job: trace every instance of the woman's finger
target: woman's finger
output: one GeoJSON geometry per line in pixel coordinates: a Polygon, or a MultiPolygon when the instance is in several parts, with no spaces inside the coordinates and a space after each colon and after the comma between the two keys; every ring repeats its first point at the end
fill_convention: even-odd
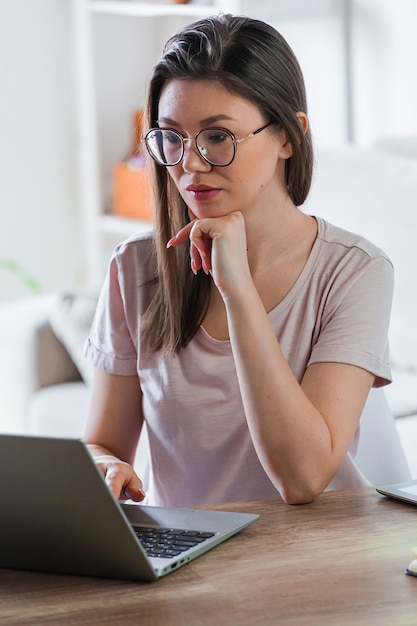
{"type": "Polygon", "coordinates": [[[124,493],[127,498],[137,502],[141,502],[145,497],[146,495],[143,489],[142,481],[138,477],[134,472],[131,479],[124,487],[124,493]]]}
{"type": "Polygon", "coordinates": [[[201,220],[195,219],[184,227],[167,242],[167,248],[171,247],[177,247],[190,240],[191,242],[190,246],[191,268],[195,275],[202,267],[206,274],[211,270],[211,237],[201,229],[201,220]]]}
{"type": "Polygon", "coordinates": [[[170,246],[177,247],[185,243],[189,238],[190,232],[194,224],[194,220],[185,226],[175,235],[167,242],[167,248],[172,247],[170,246]]]}
{"type": "Polygon", "coordinates": [[[190,246],[191,268],[194,274],[198,274],[197,273],[202,267],[202,260],[197,248],[196,248],[192,242],[191,242],[190,246]]]}
{"type": "Polygon", "coordinates": [[[209,234],[203,231],[200,225],[201,221],[197,221],[193,226],[190,232],[191,245],[193,246],[193,251],[196,249],[201,260],[201,266],[206,274],[212,269],[211,262],[211,257],[212,239],[209,234]]]}
{"type": "Polygon", "coordinates": [[[105,463],[102,469],[103,469],[106,483],[116,499],[131,499],[135,501],[142,501],[146,495],[143,490],[141,481],[129,464],[120,461],[116,462],[105,463]]]}

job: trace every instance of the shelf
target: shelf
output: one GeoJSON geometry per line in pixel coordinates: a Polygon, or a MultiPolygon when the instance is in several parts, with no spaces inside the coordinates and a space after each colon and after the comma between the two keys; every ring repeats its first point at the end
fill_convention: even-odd
{"type": "Polygon", "coordinates": [[[96,0],[90,3],[90,10],[94,13],[107,14],[123,16],[140,17],[177,16],[205,16],[219,11],[219,6],[212,4],[197,4],[189,3],[185,4],[149,2],[140,2],[132,0],[96,0]]]}
{"type": "Polygon", "coordinates": [[[112,206],[112,175],[114,164],[119,162],[128,151],[132,140],[131,117],[144,101],[147,78],[165,43],[174,31],[188,23],[229,8],[240,0],[196,0],[183,4],[162,0],[71,0],[76,58],[76,98],[79,147],[78,175],[84,231],[84,249],[86,269],[86,282],[95,285],[103,281],[114,246],[138,232],[150,231],[154,226],[149,222],[119,217],[105,211],[112,206]]]}

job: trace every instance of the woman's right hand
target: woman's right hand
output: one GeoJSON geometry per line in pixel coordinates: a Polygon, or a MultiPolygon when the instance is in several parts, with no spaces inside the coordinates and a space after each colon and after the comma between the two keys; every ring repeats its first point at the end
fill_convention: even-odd
{"type": "Polygon", "coordinates": [[[130,464],[125,462],[110,454],[98,454],[92,451],[94,460],[104,477],[107,485],[115,497],[120,500],[125,500],[129,499],[138,502],[143,501],[146,495],[144,491],[142,482],[135,472],[133,468],[130,464]]]}
{"type": "Polygon", "coordinates": [[[248,286],[253,285],[248,262],[245,222],[242,212],[236,211],[220,217],[199,219],[189,210],[189,214],[192,220],[167,242],[167,247],[178,247],[190,241],[191,269],[195,275],[200,268],[206,273],[211,273],[215,284],[224,298],[232,292],[247,293],[248,286]]]}

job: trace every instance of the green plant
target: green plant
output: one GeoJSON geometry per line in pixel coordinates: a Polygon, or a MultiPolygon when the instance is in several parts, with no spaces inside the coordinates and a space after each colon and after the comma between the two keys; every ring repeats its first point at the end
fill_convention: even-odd
{"type": "Polygon", "coordinates": [[[5,270],[11,272],[29,288],[32,293],[41,293],[41,287],[39,281],[32,275],[22,268],[20,264],[15,261],[7,259],[0,259],[0,270],[5,270]]]}

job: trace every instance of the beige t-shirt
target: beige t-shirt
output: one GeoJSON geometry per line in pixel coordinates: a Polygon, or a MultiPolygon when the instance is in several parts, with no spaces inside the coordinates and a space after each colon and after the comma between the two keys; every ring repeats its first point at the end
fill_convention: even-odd
{"type": "MultiPolygon", "coordinates": [[[[143,348],[140,332],[141,317],[152,296],[152,286],[148,282],[156,273],[151,233],[130,238],[115,250],[86,349],[87,356],[95,366],[111,373],[125,375],[138,373],[143,393],[143,410],[150,444],[148,503],[167,506],[190,506],[271,497],[278,493],[261,466],[253,446],[244,414],[230,343],[212,338],[201,328],[187,347],[177,356],[147,355],[143,348]]],[[[289,293],[268,315],[280,345],[296,377],[300,382],[309,364],[319,362],[341,362],[361,367],[375,375],[375,386],[387,384],[391,379],[387,338],[393,287],[393,266],[383,252],[363,238],[335,227],[318,217],[318,236],[306,265],[289,293]]],[[[368,484],[352,460],[358,444],[359,429],[342,467],[327,489],[352,488],[368,484]]]]}

